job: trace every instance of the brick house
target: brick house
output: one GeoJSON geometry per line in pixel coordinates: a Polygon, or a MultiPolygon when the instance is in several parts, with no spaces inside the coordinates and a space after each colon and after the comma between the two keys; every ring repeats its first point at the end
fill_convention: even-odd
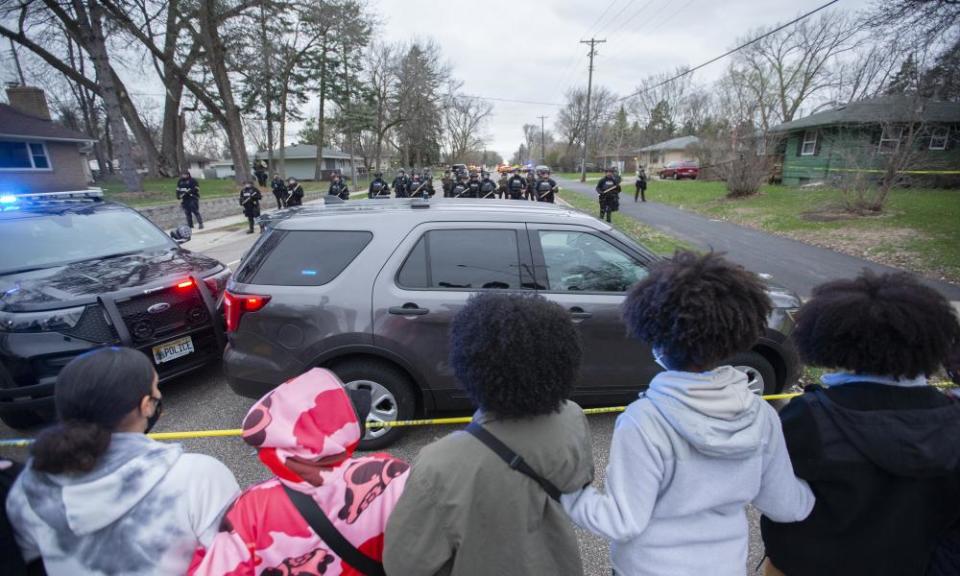
{"type": "Polygon", "coordinates": [[[95,141],[86,135],[52,121],[43,91],[33,87],[14,86],[7,88],[8,104],[0,104],[0,193],[46,192],[80,190],[86,189],[90,180],[89,170],[83,149],[95,141]]]}

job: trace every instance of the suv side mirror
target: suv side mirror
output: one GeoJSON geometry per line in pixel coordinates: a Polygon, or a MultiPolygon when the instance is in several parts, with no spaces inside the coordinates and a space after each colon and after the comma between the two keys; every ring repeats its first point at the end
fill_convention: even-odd
{"type": "Polygon", "coordinates": [[[175,240],[178,244],[182,244],[189,241],[192,237],[192,231],[189,226],[182,225],[169,232],[170,237],[175,240]]]}

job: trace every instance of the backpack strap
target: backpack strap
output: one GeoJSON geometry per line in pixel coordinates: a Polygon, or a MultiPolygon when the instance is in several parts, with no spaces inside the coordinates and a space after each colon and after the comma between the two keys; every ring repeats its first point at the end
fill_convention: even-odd
{"type": "Polygon", "coordinates": [[[341,560],[367,576],[386,576],[382,563],[366,555],[349,542],[332,523],[323,511],[311,496],[292,489],[281,483],[284,490],[290,500],[303,518],[313,530],[341,560]]]}
{"type": "Polygon", "coordinates": [[[539,484],[548,495],[555,501],[559,501],[561,492],[556,486],[541,476],[528,465],[524,459],[481,425],[474,421],[469,424],[465,430],[490,449],[513,469],[527,476],[539,484]]]}

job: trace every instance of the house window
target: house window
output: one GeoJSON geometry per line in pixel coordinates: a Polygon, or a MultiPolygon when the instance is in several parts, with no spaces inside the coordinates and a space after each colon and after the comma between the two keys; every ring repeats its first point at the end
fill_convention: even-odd
{"type": "Polygon", "coordinates": [[[6,141],[0,140],[0,171],[46,171],[51,169],[46,147],[43,143],[37,143],[18,141],[6,141]]]}
{"type": "Polygon", "coordinates": [[[879,153],[894,153],[898,151],[902,136],[903,131],[903,127],[896,127],[886,126],[882,128],[878,149],[879,153]]]}
{"type": "Polygon", "coordinates": [[[813,130],[804,131],[801,149],[801,156],[811,156],[816,154],[817,140],[817,132],[813,130]]]}
{"type": "Polygon", "coordinates": [[[949,133],[949,127],[942,127],[940,128],[934,128],[931,134],[929,146],[929,150],[945,150],[947,145],[949,133]]]}

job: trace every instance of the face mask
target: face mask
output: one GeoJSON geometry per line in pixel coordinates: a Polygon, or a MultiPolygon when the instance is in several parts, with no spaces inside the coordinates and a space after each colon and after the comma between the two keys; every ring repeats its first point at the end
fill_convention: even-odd
{"type": "Polygon", "coordinates": [[[653,356],[656,363],[666,370],[671,370],[666,364],[664,358],[663,360],[662,352],[659,348],[653,347],[652,352],[653,356]]]}
{"type": "Polygon", "coordinates": [[[160,417],[162,412],[162,399],[151,396],[150,397],[155,403],[155,409],[154,414],[147,418],[147,426],[144,432],[144,435],[148,433],[153,429],[160,417]]]}

